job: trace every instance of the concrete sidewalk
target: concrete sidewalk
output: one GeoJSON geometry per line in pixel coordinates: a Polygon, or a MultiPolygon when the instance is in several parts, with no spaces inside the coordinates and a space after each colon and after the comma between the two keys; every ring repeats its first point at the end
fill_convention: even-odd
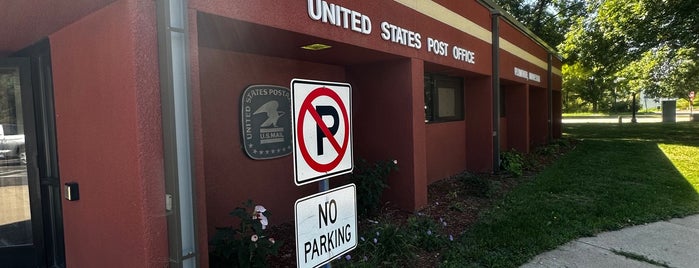
{"type": "MultiPolygon", "coordinates": [[[[619,116],[573,116],[571,117],[566,117],[562,119],[562,123],[619,123],[619,116]]],[[[659,114],[649,114],[637,115],[637,123],[658,123],[662,122],[662,114],[658,113],[659,114]]],[[[677,112],[677,113],[675,118],[676,122],[685,122],[690,121],[690,114],[687,112],[677,112]]],[[[623,115],[622,118],[622,124],[631,123],[632,115],[623,115]]],[[[699,116],[699,113],[695,113],[694,117],[699,116]]]]}
{"type": "Polygon", "coordinates": [[[688,217],[630,227],[617,231],[601,233],[594,237],[582,238],[568,243],[555,250],[541,254],[521,267],[528,268],[553,267],[612,267],[616,268],[635,267],[663,267],[686,268],[699,267],[699,214],[688,217]]]}

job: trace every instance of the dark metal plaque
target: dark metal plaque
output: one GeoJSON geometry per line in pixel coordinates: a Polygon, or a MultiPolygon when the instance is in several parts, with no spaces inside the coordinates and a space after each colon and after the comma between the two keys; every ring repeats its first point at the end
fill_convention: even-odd
{"type": "Polygon", "coordinates": [[[292,152],[291,121],[291,107],[290,90],[285,87],[269,85],[251,85],[245,89],[242,95],[241,104],[241,134],[245,152],[250,158],[258,160],[270,159],[288,155],[292,152]]]}

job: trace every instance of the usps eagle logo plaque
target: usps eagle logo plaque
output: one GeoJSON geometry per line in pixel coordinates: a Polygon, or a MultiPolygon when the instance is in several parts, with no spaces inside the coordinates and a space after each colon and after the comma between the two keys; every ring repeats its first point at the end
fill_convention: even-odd
{"type": "Polygon", "coordinates": [[[241,106],[241,134],[245,153],[252,159],[260,160],[276,158],[288,155],[292,152],[291,121],[291,100],[290,90],[286,87],[270,85],[251,85],[245,89],[242,95],[241,106]]]}

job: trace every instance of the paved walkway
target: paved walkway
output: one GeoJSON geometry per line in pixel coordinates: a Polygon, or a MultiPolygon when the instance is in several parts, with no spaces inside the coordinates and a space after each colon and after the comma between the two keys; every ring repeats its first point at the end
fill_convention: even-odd
{"type": "MultiPolygon", "coordinates": [[[[619,123],[619,116],[586,116],[584,117],[567,117],[562,119],[563,123],[619,123]]],[[[637,115],[637,123],[651,123],[662,122],[662,116],[659,112],[658,114],[645,115],[637,115]]],[[[676,122],[683,122],[690,121],[690,116],[688,112],[677,112],[676,117],[676,122]]],[[[622,117],[622,123],[631,123],[632,116],[626,115],[622,117]]],[[[699,112],[694,115],[699,117],[699,112]]]]}
{"type": "Polygon", "coordinates": [[[562,267],[611,267],[615,268],[638,267],[659,267],[688,268],[699,267],[699,214],[688,217],[630,227],[617,231],[601,233],[594,237],[582,238],[568,243],[555,250],[541,254],[521,268],[562,267]]]}

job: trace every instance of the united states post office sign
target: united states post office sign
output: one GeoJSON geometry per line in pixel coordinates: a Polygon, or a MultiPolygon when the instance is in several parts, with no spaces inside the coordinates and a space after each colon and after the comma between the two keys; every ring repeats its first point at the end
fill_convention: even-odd
{"type": "Polygon", "coordinates": [[[251,85],[245,89],[242,95],[241,106],[241,134],[245,153],[251,158],[256,160],[260,160],[276,158],[288,155],[292,152],[291,119],[291,105],[290,90],[286,87],[270,85],[251,85]]]}

